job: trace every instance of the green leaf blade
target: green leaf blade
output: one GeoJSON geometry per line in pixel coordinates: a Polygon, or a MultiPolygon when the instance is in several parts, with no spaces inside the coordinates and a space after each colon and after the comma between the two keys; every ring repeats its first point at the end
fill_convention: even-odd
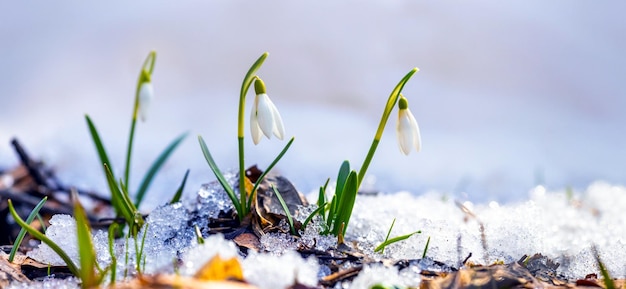
{"type": "Polygon", "coordinates": [[[172,204],[179,202],[182,196],[183,191],[186,184],[186,183],[190,170],[188,169],[185,174],[183,179],[180,185],[172,199],[171,199],[169,203],[172,204]]]}
{"type": "Polygon", "coordinates": [[[46,236],[33,227],[32,227],[19,217],[13,206],[12,202],[9,198],[8,203],[10,212],[16,222],[30,234],[37,239],[41,241],[50,247],[54,252],[58,254],[61,259],[65,262],[71,273],[77,276],[81,276],[81,272],[68,255],[59,246],[46,236]]]}
{"type": "Polygon", "coordinates": [[[74,209],[74,217],[76,221],[76,228],[81,270],[81,279],[83,288],[88,288],[97,287],[99,278],[97,277],[95,272],[96,268],[96,256],[91,233],[91,228],[84,209],[78,199],[77,193],[74,190],[72,193],[74,209]]]}
{"type": "MultiPolygon", "coordinates": [[[[231,200],[239,216],[240,220],[243,218],[241,205],[238,199],[230,185],[228,183],[223,175],[217,166],[205,142],[201,136],[198,136],[199,144],[200,142],[201,149],[208,164],[211,169],[215,175],[218,181],[222,186],[231,200]]],[[[239,192],[242,193],[246,192],[239,192]]]]}
{"type": "Polygon", "coordinates": [[[124,195],[117,184],[111,171],[107,164],[105,162],[104,166],[107,179],[112,191],[111,201],[117,212],[125,219],[127,224],[130,225],[134,223],[134,215],[136,211],[131,206],[128,202],[128,198],[124,196],[124,195]]]}
{"type": "Polygon", "coordinates": [[[358,177],[356,171],[352,170],[350,173],[346,181],[346,184],[343,190],[343,192],[339,201],[337,218],[334,222],[334,227],[333,232],[336,236],[340,233],[339,231],[341,226],[339,225],[344,224],[343,229],[341,233],[345,235],[346,230],[348,226],[351,215],[356,198],[358,187],[358,177]]]}
{"type": "MultiPolygon", "coordinates": [[[[26,233],[26,229],[22,227],[15,241],[8,260],[9,262],[13,262],[15,255],[21,244],[26,233]]],[[[38,213],[42,207],[43,207],[47,200],[47,196],[46,196],[39,202],[31,212],[27,218],[26,223],[30,225],[33,222],[34,218],[38,216],[38,213]]],[[[42,226],[45,227],[45,226],[42,221],[42,226]]]]}
{"type": "MultiPolygon", "coordinates": [[[[113,173],[112,164],[109,159],[108,155],[105,148],[100,136],[93,122],[89,116],[85,115],[86,120],[92,140],[96,148],[101,164],[107,164],[112,175],[114,180],[116,179],[113,173]]],[[[115,182],[113,184],[109,182],[108,185],[112,194],[115,182]]],[[[105,167],[104,172],[105,176],[107,175],[107,171],[105,167]]]]}
{"type": "Polygon", "coordinates": [[[297,235],[297,233],[295,229],[293,219],[291,213],[282,196],[275,186],[271,185],[271,187],[279,200],[280,203],[282,207],[285,212],[290,228],[292,235],[297,235]]]}
{"type": "Polygon", "coordinates": [[[415,232],[408,234],[399,236],[389,239],[382,243],[373,250],[376,252],[382,251],[387,245],[388,245],[407,239],[416,234],[418,234],[422,232],[420,231],[415,231],[415,232]]]}
{"type": "Polygon", "coordinates": [[[247,211],[251,208],[252,200],[255,195],[255,193],[262,181],[265,177],[273,168],[284,155],[290,147],[295,139],[293,136],[277,156],[271,163],[263,172],[257,180],[254,185],[250,195],[248,198],[247,203],[247,211]]]}
{"type": "Polygon", "coordinates": [[[175,139],[167,146],[150,167],[148,171],[145,175],[141,183],[137,192],[134,205],[138,208],[143,200],[146,192],[152,182],[154,177],[164,164],[170,156],[180,144],[186,137],[189,133],[184,133],[175,139]]]}

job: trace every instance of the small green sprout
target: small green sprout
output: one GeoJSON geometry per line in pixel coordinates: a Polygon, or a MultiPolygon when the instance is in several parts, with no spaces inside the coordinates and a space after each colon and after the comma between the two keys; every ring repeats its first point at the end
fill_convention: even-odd
{"type": "Polygon", "coordinates": [[[179,202],[181,197],[189,174],[190,170],[188,169],[185,174],[180,186],[179,187],[176,192],[172,199],[170,200],[169,204],[173,204],[179,202]]]}
{"type": "MultiPolygon", "coordinates": [[[[8,261],[13,262],[15,255],[20,247],[24,237],[26,233],[26,229],[22,227],[19,232],[17,237],[11,250],[8,261]]],[[[31,212],[27,218],[26,223],[30,225],[33,221],[36,216],[38,216],[38,213],[42,207],[43,207],[47,200],[47,196],[41,200],[31,212]]],[[[42,226],[45,223],[41,222],[42,226]]]]}
{"type": "Polygon", "coordinates": [[[426,244],[424,250],[423,249],[422,259],[425,258],[429,247],[430,239],[431,241],[431,236],[428,236],[426,244]]]}
{"type": "Polygon", "coordinates": [[[413,235],[421,233],[419,230],[409,234],[399,236],[389,239],[390,234],[396,221],[395,217],[388,231],[388,232],[384,242],[383,242],[374,249],[374,252],[380,252],[381,254],[385,252],[384,251],[385,247],[391,244],[407,239],[413,235]]]}
{"type": "MultiPolygon", "coordinates": [[[[149,227],[147,224],[144,228],[143,235],[141,241],[141,245],[139,246],[137,238],[134,239],[135,246],[136,260],[136,271],[140,273],[143,271],[140,266],[142,258],[145,262],[144,248],[145,244],[145,238],[146,238],[149,227]]],[[[145,264],[144,265],[144,270],[145,268],[145,264]]]]}
{"type": "Polygon", "coordinates": [[[256,145],[264,135],[269,138],[273,133],[277,138],[282,139],[284,135],[284,128],[281,117],[276,108],[267,95],[265,85],[256,73],[269,54],[266,52],[257,59],[246,74],[243,81],[240,93],[239,101],[238,120],[238,141],[239,175],[238,186],[239,198],[237,198],[235,191],[227,181],[219,169],[212,156],[203,138],[198,136],[201,149],[211,169],[231,200],[236,211],[240,222],[250,212],[252,201],[255,196],[256,190],[266,175],[282,157],[290,147],[294,139],[293,136],[290,140],[279,154],[258,179],[248,197],[246,196],[244,150],[244,122],[245,98],[250,87],[254,83],[256,95],[251,115],[251,130],[253,141],[256,145]]]}
{"type": "Polygon", "coordinates": [[[294,222],[291,214],[290,211],[280,193],[274,185],[270,185],[270,186],[276,195],[281,205],[281,206],[285,212],[290,228],[292,236],[293,235],[298,235],[294,226],[294,222]]]}
{"type": "Polygon", "coordinates": [[[593,246],[592,249],[595,259],[602,276],[603,276],[603,281],[606,289],[613,289],[617,288],[613,280],[613,279],[601,260],[599,255],[595,246],[593,246]]]}
{"type": "Polygon", "coordinates": [[[138,117],[145,121],[148,107],[153,97],[152,75],[154,68],[156,57],[156,52],[152,51],[145,60],[139,75],[135,95],[125,163],[124,178],[118,181],[112,168],[112,164],[109,158],[101,138],[95,125],[88,115],[85,116],[90,133],[103,168],[112,197],[112,203],[118,216],[123,216],[129,226],[141,226],[143,222],[142,218],[137,209],[141,204],[150,185],[155,176],[173,152],[187,135],[186,133],[181,135],[175,139],[166,147],[149,168],[142,180],[135,194],[135,199],[133,203],[130,199],[129,192],[130,173],[131,161],[136,125],[138,117]],[[118,194],[122,192],[125,196],[118,194]]]}
{"type": "Polygon", "coordinates": [[[117,259],[114,248],[115,236],[119,226],[117,223],[113,223],[110,227],[109,225],[108,234],[108,245],[109,253],[111,258],[111,262],[110,266],[111,270],[110,279],[110,285],[114,285],[116,280],[117,264],[117,259]]]}

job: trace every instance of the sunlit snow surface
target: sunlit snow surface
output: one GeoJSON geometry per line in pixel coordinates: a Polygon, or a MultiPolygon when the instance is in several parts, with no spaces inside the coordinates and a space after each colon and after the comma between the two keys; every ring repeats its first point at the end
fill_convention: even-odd
{"type": "MultiPolygon", "coordinates": [[[[361,250],[375,259],[421,259],[428,236],[431,240],[427,257],[420,265],[428,267],[433,259],[458,268],[461,261],[471,253],[471,262],[484,264],[501,260],[508,263],[516,261],[525,255],[541,253],[561,264],[557,272],[570,279],[579,278],[598,271],[590,248],[595,244],[602,259],[614,277],[624,277],[626,272],[626,225],[622,214],[626,209],[626,188],[605,183],[595,183],[583,192],[547,191],[542,185],[531,189],[528,201],[503,205],[495,203],[483,204],[462,203],[464,207],[473,212],[473,217],[462,211],[456,201],[434,191],[418,196],[405,192],[372,196],[360,195],[357,199],[346,237],[347,243],[361,250]],[[405,241],[389,245],[382,255],[372,251],[383,240],[394,217],[396,222],[390,237],[422,230],[405,241]],[[485,245],[481,240],[480,224],[484,226],[485,245]]],[[[235,244],[219,235],[210,235],[204,244],[198,246],[193,230],[200,215],[207,219],[206,211],[198,212],[201,205],[193,206],[194,200],[204,205],[213,204],[227,210],[226,196],[216,183],[203,186],[198,194],[181,203],[157,207],[147,219],[148,231],[145,245],[147,273],[174,272],[174,260],[180,257],[179,272],[184,275],[192,275],[205,263],[218,253],[222,258],[238,257],[242,264],[246,280],[261,288],[287,288],[294,279],[303,284],[315,285],[319,278],[330,273],[327,267],[318,265],[313,258],[303,259],[293,251],[298,246],[289,235],[269,234],[260,239],[265,252],[242,257],[237,251],[235,244]],[[214,192],[209,202],[206,191],[214,192]]],[[[416,285],[420,282],[417,274],[406,269],[386,268],[379,264],[364,269],[349,288],[365,288],[381,281],[398,285],[416,285]]],[[[55,216],[47,233],[52,239],[58,241],[77,263],[76,246],[65,237],[75,235],[74,220],[67,216],[55,216]]],[[[309,226],[299,242],[309,246],[315,237],[317,249],[324,250],[333,245],[333,238],[317,236],[317,227],[309,226]]],[[[45,244],[28,255],[41,262],[59,264],[58,258],[45,244]]],[[[108,255],[105,235],[98,231],[95,240],[99,255],[108,255]]],[[[134,246],[130,246],[130,267],[134,266],[134,246]]],[[[117,251],[119,261],[125,252],[122,242],[117,251]]],[[[101,266],[111,261],[106,258],[100,258],[101,266]]]]}

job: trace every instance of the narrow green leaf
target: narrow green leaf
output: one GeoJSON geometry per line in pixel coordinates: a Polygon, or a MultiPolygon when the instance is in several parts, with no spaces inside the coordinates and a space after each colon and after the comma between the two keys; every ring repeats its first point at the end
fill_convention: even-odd
{"type": "Polygon", "coordinates": [[[187,180],[190,170],[188,169],[185,174],[183,179],[180,185],[172,199],[170,200],[170,204],[173,204],[179,201],[181,197],[187,180]]]}
{"type": "Polygon", "coordinates": [[[42,231],[45,235],[47,228],[45,224],[45,222],[41,215],[42,214],[37,214],[36,216],[39,221],[41,225],[41,226],[42,231]]]}
{"type": "Polygon", "coordinates": [[[150,167],[148,171],[145,175],[140,185],[135,198],[135,207],[139,208],[147,190],[156,174],[161,168],[166,161],[173,152],[184,139],[188,133],[184,133],[172,141],[159,156],[155,161],[150,167]]]}
{"type": "Polygon", "coordinates": [[[330,227],[332,225],[334,234],[338,227],[341,222],[337,220],[340,209],[340,204],[346,183],[348,177],[350,173],[350,165],[347,160],[342,163],[339,171],[336,183],[335,193],[333,197],[331,202],[331,206],[329,214],[328,226],[330,227]]]}
{"type": "Polygon", "coordinates": [[[407,239],[413,235],[416,234],[421,233],[421,231],[416,231],[416,232],[392,238],[382,243],[373,250],[376,252],[382,251],[387,245],[388,245],[407,239]]]}
{"type": "Polygon", "coordinates": [[[92,238],[90,225],[84,210],[78,199],[78,196],[75,190],[72,190],[72,196],[74,208],[74,217],[76,221],[76,227],[81,273],[80,277],[83,288],[92,288],[98,285],[97,281],[98,279],[95,273],[96,259],[96,255],[92,238]]]}
{"type": "Polygon", "coordinates": [[[106,163],[104,165],[108,183],[113,184],[111,187],[111,194],[112,192],[111,200],[113,205],[118,213],[125,218],[127,224],[131,226],[134,222],[134,212],[131,208],[119,187],[117,186],[113,175],[110,169],[106,163]]]}
{"type": "MultiPolygon", "coordinates": [[[[333,195],[330,202],[329,209],[326,220],[326,226],[329,230],[332,226],[333,228],[333,223],[336,219],[336,215],[337,215],[336,211],[338,200],[337,196],[333,195]]],[[[329,232],[325,231],[324,233],[325,235],[329,232]]]]}
{"type": "Polygon", "coordinates": [[[251,204],[256,191],[264,178],[273,168],[284,155],[287,151],[293,142],[295,138],[293,136],[277,156],[261,175],[257,180],[254,185],[250,195],[248,198],[247,203],[247,209],[248,211],[250,207],[251,209],[251,204]]]}
{"type": "MultiPolygon", "coordinates": [[[[16,253],[20,246],[26,233],[26,229],[25,228],[21,228],[12,248],[10,254],[8,261],[13,262],[16,253]]],[[[39,202],[31,212],[27,218],[26,223],[30,225],[33,221],[36,216],[38,216],[38,213],[40,210],[44,205],[47,200],[47,196],[46,196],[39,202]]],[[[46,225],[44,223],[40,221],[43,227],[44,226],[46,225]]]]}
{"type": "Polygon", "coordinates": [[[108,239],[109,253],[111,258],[111,262],[110,266],[111,270],[110,281],[110,285],[114,285],[116,280],[117,263],[117,259],[114,248],[115,235],[119,227],[117,223],[113,223],[110,227],[109,225],[108,234],[108,239]]]}
{"type": "MultiPolygon", "coordinates": [[[[130,169],[131,165],[132,149],[133,145],[136,126],[138,111],[138,91],[137,94],[134,109],[133,115],[131,121],[131,126],[128,141],[127,151],[125,164],[124,177],[124,183],[128,186],[130,179],[130,169]]],[[[139,87],[137,90],[139,91],[139,87]]]]}
{"type": "Polygon", "coordinates": [[[140,260],[141,260],[146,257],[144,255],[145,239],[147,235],[149,225],[144,226],[143,236],[141,241],[141,245],[138,249],[138,243],[137,238],[135,238],[136,266],[136,268],[137,272],[141,273],[141,264],[140,260]]]}
{"type": "Polygon", "coordinates": [[[428,250],[431,237],[429,236],[426,243],[424,250],[423,249],[422,259],[425,258],[428,250]]]}
{"type": "Polygon", "coordinates": [[[292,235],[297,235],[297,233],[295,229],[293,219],[289,209],[281,195],[274,185],[270,185],[276,195],[277,196],[282,207],[285,212],[287,218],[289,223],[292,235]]]}
{"type": "Polygon", "coordinates": [[[337,195],[339,199],[341,199],[341,195],[344,190],[345,185],[347,180],[350,173],[350,165],[348,161],[347,160],[342,163],[338,174],[335,195],[337,195]]]}
{"type": "MultiPolygon", "coordinates": [[[[209,150],[206,144],[201,136],[198,136],[198,138],[201,148],[206,160],[216,177],[218,181],[222,186],[231,200],[239,216],[240,221],[244,217],[242,214],[242,208],[240,203],[232,188],[228,183],[223,175],[220,171],[211,155],[209,150]]],[[[239,193],[245,193],[244,191],[239,193]]]]}
{"type": "Polygon", "coordinates": [[[339,224],[344,224],[341,233],[345,235],[346,230],[348,226],[352,211],[356,198],[358,186],[358,181],[357,172],[353,170],[350,173],[347,179],[343,192],[339,201],[337,218],[334,222],[335,228],[334,226],[333,233],[335,234],[339,234],[339,224]]]}
{"type": "Polygon", "coordinates": [[[33,227],[29,225],[23,220],[20,217],[17,213],[14,208],[11,200],[9,198],[8,203],[9,209],[15,221],[30,234],[37,239],[41,241],[50,247],[54,252],[58,254],[61,259],[65,262],[70,272],[76,276],[81,276],[81,272],[71,259],[59,246],[46,236],[33,227]]]}
{"type": "MultiPolygon", "coordinates": [[[[302,230],[306,230],[305,229],[308,224],[316,214],[318,214],[323,211],[328,204],[327,202],[312,212],[305,220],[302,226],[302,230]]],[[[323,217],[323,214],[322,215],[323,217]]]]}
{"type": "Polygon", "coordinates": [[[591,248],[594,254],[595,259],[602,276],[603,276],[603,280],[606,289],[615,289],[616,287],[610,274],[604,265],[600,258],[596,248],[595,245],[591,248]]]}
{"type": "MultiPolygon", "coordinates": [[[[326,196],[326,189],[330,180],[330,178],[328,178],[323,186],[321,187],[320,188],[317,202],[318,208],[324,208],[328,202],[326,196]]],[[[326,220],[325,209],[322,211],[320,211],[320,215],[324,221],[326,220]]]]}
{"type": "MultiPolygon", "coordinates": [[[[389,237],[395,223],[396,219],[397,218],[394,218],[390,227],[385,238],[385,239],[383,243],[388,241],[389,237]]],[[[384,246],[381,251],[381,253],[384,253],[384,246]]]]}
{"type": "MultiPolygon", "coordinates": [[[[85,116],[92,139],[97,151],[100,160],[102,164],[107,164],[112,175],[114,180],[116,179],[113,173],[112,164],[109,159],[107,153],[96,128],[89,116],[85,114],[85,116]]],[[[113,186],[115,186],[115,182],[108,182],[109,188],[112,194],[113,190],[113,186]]],[[[105,176],[107,175],[107,171],[105,168],[104,171],[105,176]]],[[[121,212],[117,212],[118,214],[121,212]]]]}

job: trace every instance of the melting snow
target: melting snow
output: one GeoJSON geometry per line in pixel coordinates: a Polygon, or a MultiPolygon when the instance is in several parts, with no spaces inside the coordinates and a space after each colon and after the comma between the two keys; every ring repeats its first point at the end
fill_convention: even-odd
{"type": "MultiPolygon", "coordinates": [[[[623,237],[626,233],[623,214],[626,209],[626,188],[597,182],[583,192],[548,191],[540,186],[531,190],[527,202],[504,204],[491,203],[481,204],[464,203],[465,207],[472,210],[474,218],[463,212],[455,202],[438,193],[432,192],[419,196],[404,192],[374,196],[360,195],[357,199],[346,235],[346,241],[376,259],[421,259],[428,236],[432,239],[424,260],[417,261],[420,268],[442,270],[435,260],[456,268],[471,252],[474,263],[489,263],[497,261],[511,262],[519,260],[522,256],[541,253],[561,264],[557,272],[571,278],[581,278],[590,273],[598,272],[590,247],[595,244],[601,257],[614,277],[626,277],[626,243],[623,237]],[[397,218],[391,237],[422,230],[405,241],[389,245],[381,255],[372,250],[383,241],[393,218],[397,218]],[[484,238],[480,231],[481,223],[484,228],[484,238]]],[[[147,234],[145,246],[147,273],[173,272],[176,258],[181,258],[180,273],[191,276],[206,262],[216,254],[224,258],[237,257],[242,263],[246,280],[261,288],[285,288],[297,279],[301,284],[315,285],[320,277],[331,273],[327,267],[318,265],[314,257],[303,259],[293,250],[301,244],[324,250],[335,244],[335,238],[319,236],[319,227],[310,224],[299,240],[287,235],[275,233],[267,234],[261,238],[262,247],[267,253],[252,253],[245,258],[239,255],[235,244],[220,235],[206,236],[205,244],[197,244],[193,226],[206,226],[209,217],[230,208],[227,198],[216,182],[203,187],[193,199],[196,203],[188,199],[182,204],[164,205],[152,211],[147,220],[147,234]]],[[[379,264],[364,267],[350,288],[366,288],[377,283],[404,285],[416,285],[419,281],[418,272],[407,269],[386,268],[379,264]]],[[[74,220],[66,215],[55,215],[46,233],[51,239],[59,243],[78,264],[74,220]]],[[[43,244],[28,255],[42,263],[63,264],[59,257],[43,244]]],[[[106,266],[109,262],[106,232],[97,232],[94,238],[101,265],[106,266]]],[[[122,241],[115,245],[119,260],[124,260],[125,245],[122,241]]],[[[134,240],[129,240],[130,267],[134,266],[134,240]]],[[[301,221],[315,207],[305,208],[295,217],[301,221]]]]}

